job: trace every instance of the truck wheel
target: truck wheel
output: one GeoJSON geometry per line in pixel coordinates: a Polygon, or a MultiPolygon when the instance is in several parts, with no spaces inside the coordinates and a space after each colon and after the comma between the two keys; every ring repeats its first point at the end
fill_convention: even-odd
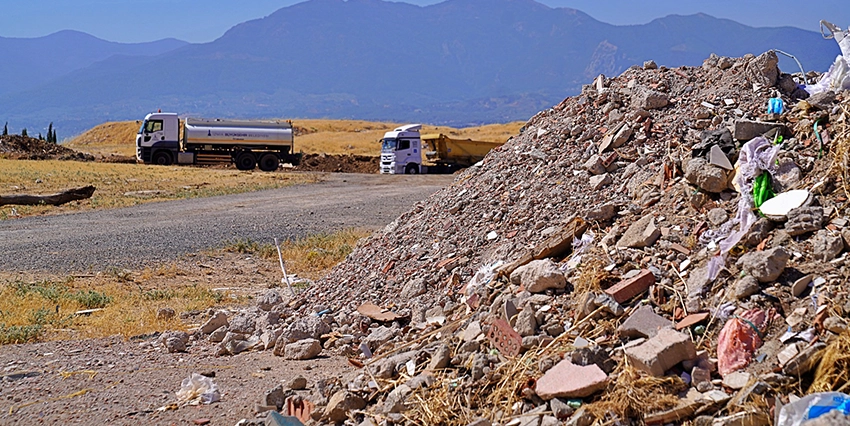
{"type": "Polygon", "coordinates": [[[256,165],[256,159],[253,153],[249,152],[242,152],[238,154],[235,160],[236,166],[237,169],[245,171],[253,170],[256,165]]]}
{"type": "Polygon", "coordinates": [[[173,161],[170,153],[166,151],[157,151],[152,158],[152,163],[158,165],[167,166],[171,165],[173,161]]]}
{"type": "Polygon", "coordinates": [[[260,159],[258,163],[259,167],[262,171],[271,172],[276,170],[279,166],[280,161],[276,154],[268,153],[263,155],[260,159]]]}
{"type": "Polygon", "coordinates": [[[418,165],[414,164],[410,164],[406,166],[405,170],[405,174],[419,174],[419,169],[418,165]]]}

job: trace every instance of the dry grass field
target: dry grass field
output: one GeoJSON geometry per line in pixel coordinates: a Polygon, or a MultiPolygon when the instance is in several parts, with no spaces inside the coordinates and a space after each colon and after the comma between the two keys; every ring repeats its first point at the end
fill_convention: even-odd
{"type": "Polygon", "coordinates": [[[57,206],[0,206],[0,220],[29,215],[52,214],[107,208],[123,207],[148,202],[187,198],[193,198],[277,188],[294,184],[312,182],[317,179],[316,175],[288,173],[243,172],[232,169],[222,169],[174,166],[165,167],[137,164],[120,164],[70,161],[41,161],[0,159],[0,194],[50,194],[74,187],[92,185],[97,188],[92,198],[57,206]]]}
{"type": "MultiPolygon", "coordinates": [[[[306,153],[347,154],[378,156],[380,147],[378,142],[386,131],[396,128],[403,123],[388,123],[353,120],[331,120],[306,119],[292,121],[296,129],[295,148],[306,153]]],[[[86,132],[65,144],[70,148],[99,156],[107,157],[111,155],[135,156],[135,136],[140,125],[138,121],[105,123],[86,132]]],[[[505,141],[510,137],[517,134],[524,123],[519,121],[505,124],[495,124],[459,129],[449,127],[424,125],[422,132],[427,133],[439,132],[458,138],[491,141],[505,141]]]]}

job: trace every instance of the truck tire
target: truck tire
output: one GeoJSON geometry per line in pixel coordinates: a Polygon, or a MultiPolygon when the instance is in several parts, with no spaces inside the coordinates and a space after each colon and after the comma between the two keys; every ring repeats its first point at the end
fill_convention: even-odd
{"type": "Polygon", "coordinates": [[[262,171],[271,172],[277,170],[279,166],[280,161],[277,155],[272,153],[266,153],[260,158],[258,163],[259,167],[262,171]]]}
{"type": "Polygon", "coordinates": [[[416,164],[410,164],[406,166],[405,170],[405,174],[419,174],[419,166],[416,164]]]}
{"type": "Polygon", "coordinates": [[[244,151],[238,154],[235,159],[236,168],[240,170],[246,171],[253,170],[256,166],[256,159],[255,155],[251,152],[244,151]]]}
{"type": "Polygon", "coordinates": [[[171,154],[167,151],[160,150],[154,153],[152,157],[151,162],[156,165],[168,166],[173,164],[173,160],[171,154]]]}

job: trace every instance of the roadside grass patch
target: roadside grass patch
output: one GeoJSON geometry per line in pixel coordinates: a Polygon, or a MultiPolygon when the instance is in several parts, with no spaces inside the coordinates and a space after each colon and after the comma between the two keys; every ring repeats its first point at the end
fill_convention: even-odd
{"type": "Polygon", "coordinates": [[[228,294],[197,284],[181,284],[167,289],[145,288],[142,283],[103,274],[97,285],[87,284],[82,289],[74,279],[32,281],[8,280],[0,285],[0,344],[26,343],[35,341],[75,338],[104,337],[118,334],[126,337],[170,329],[186,329],[187,325],[178,318],[157,318],[157,310],[167,306],[179,312],[196,311],[218,306],[234,300],[228,294]]]}
{"type": "MultiPolygon", "coordinates": [[[[313,280],[320,278],[334,266],[343,261],[354,249],[358,241],[371,235],[370,231],[351,228],[332,233],[321,233],[293,240],[285,240],[280,242],[281,254],[288,273],[313,280]]],[[[278,258],[277,251],[273,243],[260,243],[246,238],[225,243],[224,250],[231,252],[246,254],[277,262],[278,258]]]]}
{"type": "Polygon", "coordinates": [[[200,198],[278,188],[301,183],[310,183],[318,181],[316,175],[279,172],[270,173],[255,171],[247,172],[222,169],[182,166],[167,167],[137,164],[96,163],[91,162],[14,160],[0,159],[0,194],[51,194],[75,187],[93,185],[97,188],[92,198],[72,202],[59,206],[0,206],[0,221],[25,216],[73,212],[109,208],[117,208],[158,201],[192,198],[200,198]]]}

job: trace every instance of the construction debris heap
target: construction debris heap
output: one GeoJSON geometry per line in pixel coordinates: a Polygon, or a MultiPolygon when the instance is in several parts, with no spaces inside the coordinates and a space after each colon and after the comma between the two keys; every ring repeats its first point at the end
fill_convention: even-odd
{"type": "Polygon", "coordinates": [[[217,315],[200,333],[221,344],[222,354],[260,347],[289,358],[301,359],[325,352],[345,355],[362,370],[347,380],[331,379],[288,396],[314,404],[309,417],[322,423],[470,425],[639,424],[768,425],[781,408],[807,393],[847,390],[848,263],[845,248],[850,236],[846,174],[850,148],[850,94],[830,92],[809,97],[799,85],[803,77],[780,73],[775,52],[739,58],[711,57],[700,67],[664,68],[649,62],[612,79],[601,75],[578,95],[532,117],[520,134],[366,241],[329,275],[295,297],[271,289],[253,309],[229,319],[217,315]]]}

